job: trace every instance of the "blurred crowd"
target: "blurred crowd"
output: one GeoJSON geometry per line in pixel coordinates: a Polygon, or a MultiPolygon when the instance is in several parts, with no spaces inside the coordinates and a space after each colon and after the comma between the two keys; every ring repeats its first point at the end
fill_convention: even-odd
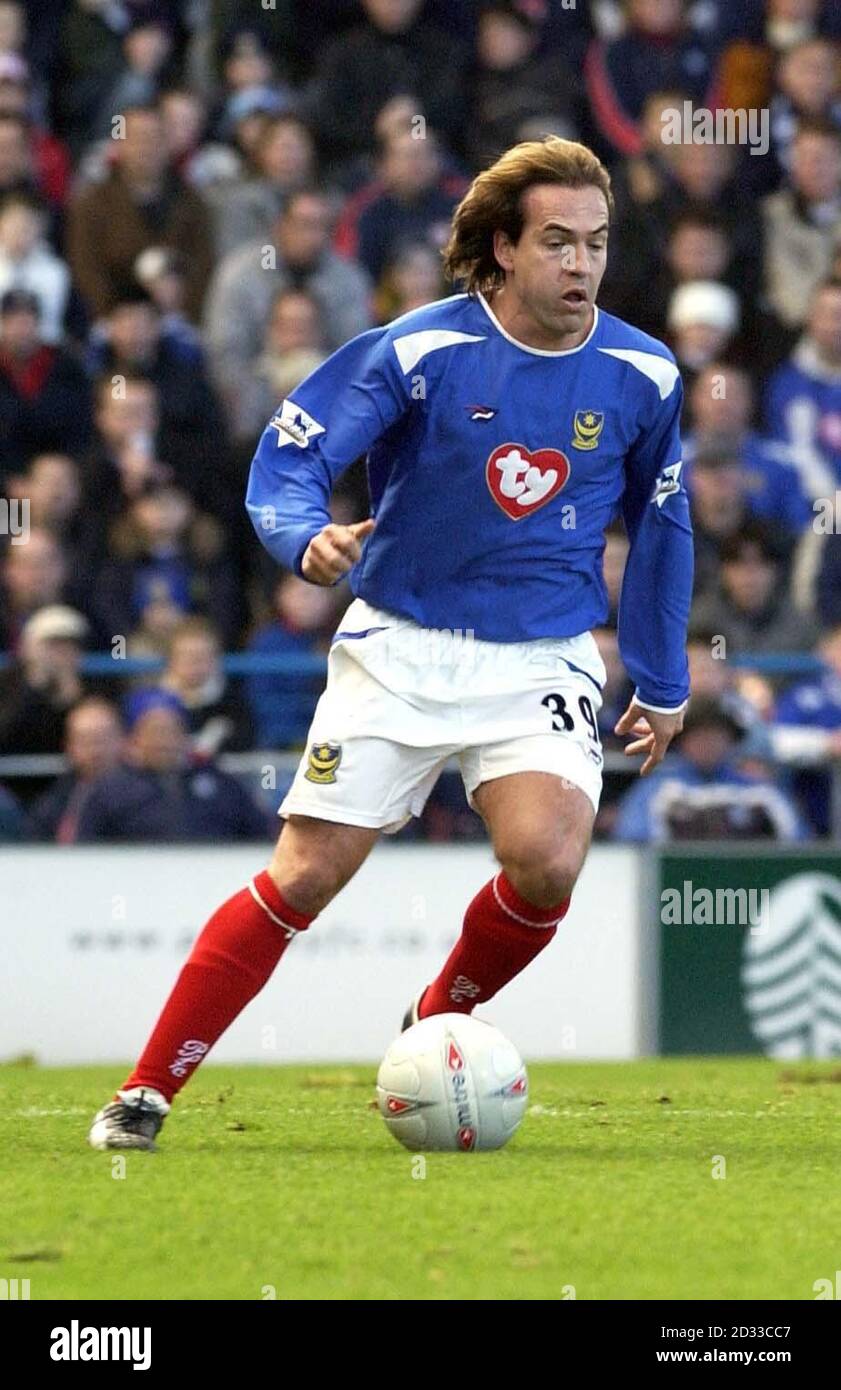
{"type": "MultiPolygon", "coordinates": [[[[270,835],[280,783],[264,776],[261,799],[232,770],[238,753],[300,749],[322,680],[319,663],[349,595],[276,571],[249,530],[241,500],[253,448],[274,408],[324,357],[355,334],[450,292],[439,265],[452,211],[476,171],[515,141],[551,133],[586,141],[612,169],[617,211],[600,305],[669,343],[686,385],[685,466],[695,519],[697,580],[690,641],[694,698],[685,733],[664,767],[644,783],[611,776],[597,831],[620,839],[805,838],[833,833],[833,769],[841,759],[841,481],[841,4],[836,0],[405,0],[0,0],[0,653],[0,840],[216,840],[270,835]],[[761,115],[753,140],[666,140],[669,115],[685,106],[761,115]],[[65,755],[65,772],[23,776],[22,755],[65,755]],[[259,671],[264,657],[311,659],[296,678],[259,671]],[[246,676],[227,674],[223,653],[254,656],[246,676]]],[[[615,617],[627,543],[620,529],[608,537],[604,569],[613,613],[597,637],[609,672],[601,728],[609,753],[621,747],[611,729],[629,695],[616,644],[615,617]]],[[[416,835],[472,839],[482,828],[445,777],[416,835]]],[[[334,499],[335,518],[349,522],[367,513],[364,467],[355,464],[334,499]]]]}

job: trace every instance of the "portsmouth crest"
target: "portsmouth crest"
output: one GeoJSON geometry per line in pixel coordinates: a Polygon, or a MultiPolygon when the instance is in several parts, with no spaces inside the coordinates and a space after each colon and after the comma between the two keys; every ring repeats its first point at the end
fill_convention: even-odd
{"type": "Polygon", "coordinates": [[[319,784],[329,784],[336,782],[336,773],[342,757],[342,750],[340,745],[334,743],[324,742],[312,744],[309,751],[308,766],[304,775],[307,780],[319,784]]]}
{"type": "Polygon", "coordinates": [[[584,410],[575,412],[574,423],[574,436],[572,442],[572,447],[586,451],[596,449],[604,426],[605,417],[604,413],[590,410],[584,410]]]}

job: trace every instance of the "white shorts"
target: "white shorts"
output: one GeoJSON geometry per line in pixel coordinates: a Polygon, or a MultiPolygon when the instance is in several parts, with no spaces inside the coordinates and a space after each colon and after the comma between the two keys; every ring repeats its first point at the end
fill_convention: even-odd
{"type": "Polygon", "coordinates": [[[296,814],[395,833],[413,816],[418,816],[446,762],[457,758],[469,802],[480,783],[517,772],[540,771],[561,776],[584,791],[598,810],[603,758],[597,723],[606,673],[592,635],[504,644],[473,640],[472,634],[429,629],[355,599],[344,614],[330,651],[327,686],[316,707],[305,752],[279,813],[283,817],[296,814]]]}

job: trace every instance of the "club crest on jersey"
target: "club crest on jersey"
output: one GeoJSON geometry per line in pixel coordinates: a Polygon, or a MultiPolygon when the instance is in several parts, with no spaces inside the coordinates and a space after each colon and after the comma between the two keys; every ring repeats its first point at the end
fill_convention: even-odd
{"type": "Polygon", "coordinates": [[[572,441],[572,447],[586,451],[596,449],[604,426],[605,417],[604,413],[591,410],[584,410],[576,412],[574,418],[574,437],[572,441]]]}
{"type": "Polygon", "coordinates": [[[308,766],[304,775],[306,780],[319,784],[329,784],[336,782],[336,772],[341,761],[342,750],[339,744],[324,742],[312,744],[309,751],[308,766]]]}
{"type": "Polygon", "coordinates": [[[279,413],[271,418],[269,426],[278,430],[278,448],[291,442],[302,448],[306,448],[311,439],[324,432],[325,427],[292,401],[286,398],[282,403],[279,413]]]}
{"type": "Polygon", "coordinates": [[[486,466],[486,481],[492,496],[501,509],[513,520],[519,520],[546,504],[565,486],[570,474],[570,463],[565,454],[553,448],[545,448],[532,451],[522,444],[508,442],[497,447],[488,458],[486,466]]]}
{"type": "Polygon", "coordinates": [[[469,415],[470,420],[475,422],[488,421],[494,418],[498,412],[496,408],[479,405],[468,405],[465,408],[469,415]]]}
{"type": "Polygon", "coordinates": [[[667,498],[680,490],[680,474],[682,467],[682,460],[665,468],[657,477],[651,501],[661,509],[667,498]]]}

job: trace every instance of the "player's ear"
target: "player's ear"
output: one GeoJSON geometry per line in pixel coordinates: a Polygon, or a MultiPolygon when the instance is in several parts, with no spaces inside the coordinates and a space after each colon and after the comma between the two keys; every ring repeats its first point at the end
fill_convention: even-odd
{"type": "Polygon", "coordinates": [[[506,232],[498,229],[494,232],[493,243],[494,254],[497,262],[503,270],[508,271],[513,270],[513,256],[514,246],[506,232]]]}

